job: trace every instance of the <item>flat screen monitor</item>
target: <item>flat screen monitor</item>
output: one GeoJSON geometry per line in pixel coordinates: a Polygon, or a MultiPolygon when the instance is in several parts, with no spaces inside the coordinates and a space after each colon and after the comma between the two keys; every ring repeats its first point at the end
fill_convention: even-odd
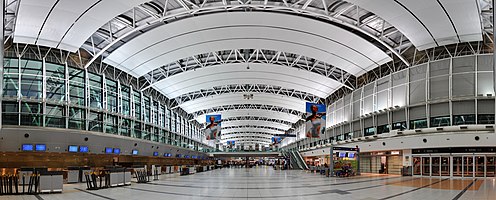
{"type": "Polygon", "coordinates": [[[36,144],[35,146],[35,150],[38,151],[46,151],[46,145],[44,144],[36,144]]]}
{"type": "Polygon", "coordinates": [[[105,153],[108,154],[112,154],[113,152],[113,148],[107,147],[105,149],[105,153]]]}
{"type": "Polygon", "coordinates": [[[157,152],[153,152],[153,156],[158,156],[160,154],[157,152]]]}
{"type": "Polygon", "coordinates": [[[181,158],[183,156],[180,154],[176,154],[177,159],[178,158],[181,158]]]}
{"type": "Polygon", "coordinates": [[[79,152],[83,153],[87,153],[89,151],[88,146],[80,146],[79,151],[79,152]]]}
{"type": "Polygon", "coordinates": [[[344,158],[342,157],[346,157],[346,152],[339,152],[339,157],[344,158]]]}
{"type": "Polygon", "coordinates": [[[114,148],[113,150],[114,154],[120,154],[120,148],[114,148]]]}
{"type": "Polygon", "coordinates": [[[350,152],[349,154],[348,152],[348,158],[354,158],[355,157],[355,153],[350,152]]]}
{"type": "Polygon", "coordinates": [[[70,145],[68,148],[68,152],[78,152],[78,146],[74,145],[70,145]]]}
{"type": "Polygon", "coordinates": [[[33,151],[33,145],[31,144],[22,144],[22,151],[33,151]]]}
{"type": "Polygon", "coordinates": [[[132,150],[132,155],[138,155],[138,150],[132,150]]]}

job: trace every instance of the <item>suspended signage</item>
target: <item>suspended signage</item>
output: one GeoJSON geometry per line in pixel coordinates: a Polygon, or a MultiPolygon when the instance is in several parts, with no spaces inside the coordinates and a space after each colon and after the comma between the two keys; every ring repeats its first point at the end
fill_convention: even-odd
{"type": "Polygon", "coordinates": [[[221,131],[221,115],[219,114],[215,115],[206,115],[206,119],[207,123],[205,130],[206,140],[215,140],[218,136],[220,139],[221,131]]]}
{"type": "Polygon", "coordinates": [[[322,134],[323,135],[325,131],[326,119],[326,107],[324,104],[320,104],[309,102],[306,103],[306,108],[307,116],[305,120],[306,122],[306,129],[305,134],[307,138],[320,138],[322,134]]]}

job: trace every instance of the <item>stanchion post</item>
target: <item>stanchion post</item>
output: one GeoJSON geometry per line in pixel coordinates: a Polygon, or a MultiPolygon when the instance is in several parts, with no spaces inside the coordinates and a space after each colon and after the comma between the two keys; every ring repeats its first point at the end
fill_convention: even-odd
{"type": "Polygon", "coordinates": [[[334,176],[334,167],[333,154],[334,156],[333,148],[334,148],[332,144],[331,143],[330,152],[330,157],[329,172],[329,176],[332,177],[334,176]]]}

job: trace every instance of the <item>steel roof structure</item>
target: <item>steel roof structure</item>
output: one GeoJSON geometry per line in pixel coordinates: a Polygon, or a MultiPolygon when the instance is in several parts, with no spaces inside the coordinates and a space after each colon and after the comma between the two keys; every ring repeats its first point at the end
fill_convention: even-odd
{"type": "Polygon", "coordinates": [[[374,69],[396,63],[408,66],[412,64],[404,54],[410,50],[421,51],[432,48],[444,48],[448,45],[483,41],[493,31],[488,11],[492,7],[487,0],[378,0],[374,1],[358,0],[239,0],[235,1],[221,0],[58,0],[6,0],[6,37],[14,42],[37,45],[69,52],[85,52],[91,56],[84,64],[86,68],[96,63],[109,65],[142,81],[141,92],[153,87],[170,100],[172,108],[180,107],[199,123],[205,123],[205,114],[222,114],[224,120],[222,140],[233,139],[250,143],[269,143],[272,134],[281,134],[291,129],[292,125],[300,120],[305,110],[305,102],[323,102],[332,94],[343,88],[350,90],[356,88],[356,78],[372,73],[379,78],[374,69]]]}

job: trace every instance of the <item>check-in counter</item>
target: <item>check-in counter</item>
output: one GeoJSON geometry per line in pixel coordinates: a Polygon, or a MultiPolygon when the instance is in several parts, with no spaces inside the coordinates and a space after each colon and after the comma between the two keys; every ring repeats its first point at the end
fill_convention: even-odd
{"type": "Polygon", "coordinates": [[[49,172],[44,172],[40,173],[40,182],[39,184],[40,192],[44,193],[46,192],[50,193],[55,192],[62,192],[63,190],[63,172],[61,171],[47,171],[49,172]]]}
{"type": "Polygon", "coordinates": [[[109,176],[109,182],[111,187],[118,186],[128,185],[131,184],[131,172],[125,168],[113,168],[115,169],[110,169],[108,170],[109,176]]]}

